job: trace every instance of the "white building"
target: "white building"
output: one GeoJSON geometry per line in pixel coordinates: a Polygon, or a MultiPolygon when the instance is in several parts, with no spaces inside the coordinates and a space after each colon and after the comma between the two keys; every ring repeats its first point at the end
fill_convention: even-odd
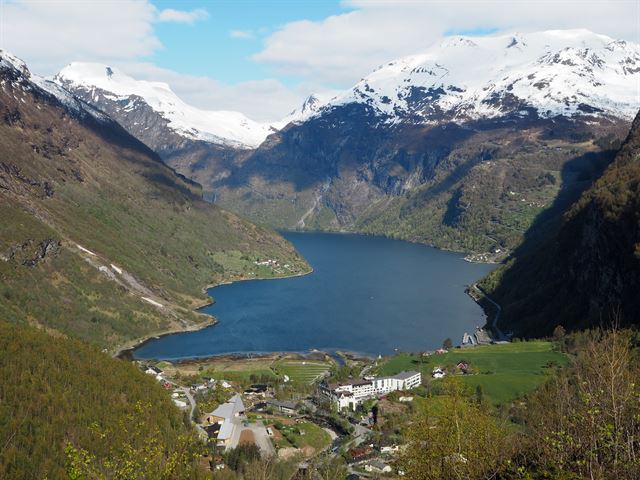
{"type": "Polygon", "coordinates": [[[402,372],[393,376],[387,377],[374,378],[370,380],[360,380],[343,384],[321,384],[320,389],[321,393],[335,404],[338,409],[348,408],[353,410],[364,401],[378,396],[387,394],[394,391],[403,390],[410,390],[420,385],[422,380],[420,372],[411,371],[409,372],[402,372]]]}
{"type": "Polygon", "coordinates": [[[240,396],[236,394],[227,402],[219,406],[212,412],[206,415],[205,422],[210,425],[219,424],[220,428],[217,437],[217,446],[222,446],[229,447],[236,428],[240,422],[241,417],[243,417],[245,412],[245,406],[240,396]]]}

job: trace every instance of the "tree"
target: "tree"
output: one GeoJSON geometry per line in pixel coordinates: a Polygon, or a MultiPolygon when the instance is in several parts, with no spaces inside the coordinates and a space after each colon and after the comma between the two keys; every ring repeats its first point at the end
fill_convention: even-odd
{"type": "Polygon", "coordinates": [[[583,478],[601,479],[606,478],[640,478],[640,389],[637,382],[640,377],[640,363],[632,347],[633,336],[629,331],[614,331],[607,332],[592,332],[582,340],[570,367],[537,391],[528,403],[525,418],[529,443],[526,462],[535,464],[539,470],[559,472],[559,476],[570,474],[583,478]]]}
{"type": "Polygon", "coordinates": [[[399,462],[407,477],[413,480],[449,480],[487,478],[494,476],[505,466],[510,453],[508,446],[509,433],[503,422],[495,418],[483,407],[472,400],[459,379],[449,378],[443,381],[443,396],[439,399],[438,408],[423,410],[409,428],[407,434],[409,443],[399,462]]]}
{"type": "Polygon", "coordinates": [[[563,326],[561,325],[557,325],[559,326],[556,326],[553,332],[553,339],[557,341],[559,341],[563,340],[566,334],[566,332],[563,326]]]}
{"type": "Polygon", "coordinates": [[[448,350],[452,348],[453,348],[453,343],[451,338],[446,338],[443,342],[442,347],[443,349],[448,350]]]}
{"type": "MultiPolygon", "coordinates": [[[[68,443],[65,448],[68,478],[76,480],[127,480],[151,478],[160,480],[178,478],[191,478],[196,474],[195,459],[203,453],[202,447],[191,434],[186,433],[180,436],[168,453],[162,438],[163,434],[157,426],[148,431],[147,418],[154,413],[151,404],[137,403],[134,412],[113,427],[127,440],[110,444],[107,458],[101,458],[87,450],[68,443]]],[[[112,428],[102,428],[96,423],[88,427],[97,438],[111,438],[114,432],[112,428]]]]}

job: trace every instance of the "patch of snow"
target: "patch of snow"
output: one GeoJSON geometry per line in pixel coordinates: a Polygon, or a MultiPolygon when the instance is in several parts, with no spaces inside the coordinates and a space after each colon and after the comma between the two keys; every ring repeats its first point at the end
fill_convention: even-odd
{"type": "Polygon", "coordinates": [[[78,244],[76,244],[77,248],[86,253],[93,256],[95,256],[97,255],[93,252],[78,244]]]}
{"type": "Polygon", "coordinates": [[[162,308],[164,307],[164,305],[150,298],[142,296],[141,299],[157,307],[162,308]]]}
{"type": "Polygon", "coordinates": [[[88,91],[96,98],[97,93],[101,93],[111,100],[119,101],[129,99],[130,101],[126,108],[132,108],[135,97],[141,98],[155,111],[168,121],[170,128],[185,137],[242,148],[256,148],[273,130],[269,125],[253,121],[241,113],[232,111],[213,111],[201,110],[185,103],[176,95],[166,83],[138,80],[127,75],[118,69],[97,63],[74,62],[65,67],[54,77],[54,81],[61,85],[68,85],[88,91]]]}

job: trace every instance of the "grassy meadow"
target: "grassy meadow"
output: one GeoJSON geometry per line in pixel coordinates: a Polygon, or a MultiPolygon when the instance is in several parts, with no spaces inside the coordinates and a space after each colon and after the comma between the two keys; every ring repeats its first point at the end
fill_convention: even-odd
{"type": "Polygon", "coordinates": [[[481,386],[484,395],[494,404],[503,404],[530,392],[543,383],[553,371],[553,366],[564,366],[567,362],[567,356],[554,350],[552,341],[531,341],[505,344],[489,345],[463,349],[452,349],[446,354],[424,357],[419,354],[403,353],[385,360],[378,368],[379,375],[392,375],[404,370],[417,370],[422,372],[425,379],[431,379],[431,372],[437,366],[455,372],[472,389],[481,386]],[[463,375],[454,367],[460,360],[469,364],[469,374],[463,375]]]}

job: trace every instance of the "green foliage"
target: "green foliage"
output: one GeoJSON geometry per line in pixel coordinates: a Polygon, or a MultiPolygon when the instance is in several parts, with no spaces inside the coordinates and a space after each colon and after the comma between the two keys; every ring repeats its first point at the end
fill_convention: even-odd
{"type": "Polygon", "coordinates": [[[581,336],[571,348],[572,360],[570,367],[539,389],[529,400],[520,418],[526,428],[522,451],[518,460],[532,472],[553,471],[560,478],[586,478],[605,479],[640,478],[640,389],[637,381],[640,376],[640,363],[637,346],[634,350],[635,335],[628,331],[594,331],[581,336]]]}
{"type": "Polygon", "coordinates": [[[0,94],[0,107],[20,111],[21,125],[0,123],[0,152],[7,170],[0,193],[0,253],[6,261],[0,261],[1,318],[14,321],[27,321],[109,347],[150,334],[204,323],[206,318],[191,311],[209,300],[202,290],[205,286],[235,279],[283,276],[307,271],[308,267],[292,246],[272,231],[252,224],[201,200],[199,187],[179,176],[150,151],[114,124],[95,125],[91,122],[69,117],[62,108],[30,93],[20,102],[4,90],[0,94]],[[41,259],[33,257],[39,244],[48,239],[60,244],[41,259]],[[258,257],[277,260],[281,268],[261,269],[254,263],[258,257]],[[156,297],[165,307],[161,310],[141,300],[141,296],[156,297]],[[94,255],[80,249],[78,245],[91,251],[94,255]]]}
{"type": "Polygon", "coordinates": [[[260,449],[254,444],[240,444],[238,447],[227,452],[224,457],[226,466],[239,473],[241,473],[246,470],[248,465],[252,462],[260,459],[260,449]]]}
{"type": "Polygon", "coordinates": [[[31,328],[0,322],[0,446],[0,478],[15,479],[50,478],[126,478],[190,478],[193,465],[194,444],[184,425],[182,416],[155,380],[144,374],[132,364],[112,358],[79,341],[57,338],[31,328]],[[132,471],[140,472],[141,477],[127,476],[132,471]]]}
{"type": "Polygon", "coordinates": [[[419,480],[433,480],[491,478],[503,469],[509,454],[509,432],[504,423],[491,416],[488,410],[470,400],[463,384],[457,379],[450,378],[443,381],[443,396],[440,400],[441,406],[438,410],[423,410],[408,429],[407,435],[409,444],[401,459],[400,463],[408,478],[419,480]]]}
{"type": "Polygon", "coordinates": [[[551,335],[555,327],[561,324],[569,331],[603,325],[638,325],[637,312],[640,307],[640,258],[637,254],[640,243],[638,216],[640,209],[640,161],[640,119],[637,118],[627,139],[614,160],[603,173],[572,205],[559,208],[545,221],[536,225],[527,233],[525,241],[515,252],[511,260],[484,280],[482,285],[502,307],[501,321],[504,325],[503,329],[510,329],[523,336],[551,335]]]}

